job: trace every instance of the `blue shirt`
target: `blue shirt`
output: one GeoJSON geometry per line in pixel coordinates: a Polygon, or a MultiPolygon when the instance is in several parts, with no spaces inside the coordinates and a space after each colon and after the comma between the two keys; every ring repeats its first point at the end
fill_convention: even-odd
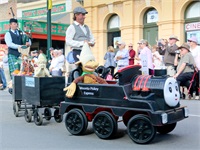
{"type": "Polygon", "coordinates": [[[129,65],[129,51],[126,49],[122,49],[124,50],[119,50],[116,54],[114,59],[117,63],[117,66],[124,66],[124,67],[129,65]],[[117,60],[115,59],[119,56],[123,57],[119,60],[117,60]]]}

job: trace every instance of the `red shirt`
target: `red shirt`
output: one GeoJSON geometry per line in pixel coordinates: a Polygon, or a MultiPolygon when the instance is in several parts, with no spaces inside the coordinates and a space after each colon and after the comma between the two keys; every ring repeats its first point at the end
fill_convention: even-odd
{"type": "Polygon", "coordinates": [[[132,48],[132,50],[129,50],[129,57],[130,55],[129,61],[129,65],[134,65],[134,62],[135,52],[132,48]]]}

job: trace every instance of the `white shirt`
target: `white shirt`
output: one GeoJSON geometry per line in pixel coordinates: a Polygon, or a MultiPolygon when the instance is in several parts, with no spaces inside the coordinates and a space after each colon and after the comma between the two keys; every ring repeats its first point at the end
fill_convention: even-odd
{"type": "Polygon", "coordinates": [[[200,46],[197,46],[193,49],[190,48],[191,53],[194,58],[194,60],[199,71],[200,69],[200,46]]]}
{"type": "Polygon", "coordinates": [[[58,63],[58,65],[60,69],[63,67],[65,59],[63,54],[57,57],[59,65],[58,63]]]}
{"type": "MultiPolygon", "coordinates": [[[[73,47],[79,47],[83,46],[84,42],[85,41],[77,41],[73,40],[75,33],[76,33],[74,25],[71,24],[67,29],[66,32],[66,38],[65,36],[66,45],[73,47]]],[[[74,21],[74,24],[79,25],[82,30],[86,35],[87,33],[85,26],[86,25],[82,25],[80,24],[76,21],[74,21]]],[[[93,45],[95,42],[95,40],[90,29],[89,30],[90,41],[93,45]]]]}
{"type": "Polygon", "coordinates": [[[58,57],[54,57],[51,62],[51,64],[49,68],[52,69],[52,71],[58,71],[60,68],[59,68],[59,60],[58,57]],[[53,69],[52,69],[53,68],[53,69]]]}

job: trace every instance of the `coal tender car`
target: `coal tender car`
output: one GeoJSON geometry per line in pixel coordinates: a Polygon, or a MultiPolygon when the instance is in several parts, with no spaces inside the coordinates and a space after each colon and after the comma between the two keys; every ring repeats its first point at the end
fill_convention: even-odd
{"type": "Polygon", "coordinates": [[[166,76],[157,76],[141,75],[140,67],[142,66],[137,65],[135,66],[130,66],[118,71],[114,77],[119,79],[116,81],[108,81],[109,84],[88,84],[78,83],[77,89],[73,98],[66,98],[65,101],[61,102],[60,113],[62,115],[66,113],[65,124],[66,127],[69,132],[74,135],[78,135],[83,134],[86,130],[89,122],[91,122],[95,133],[100,139],[107,139],[113,136],[117,131],[118,126],[117,122],[122,118],[123,123],[127,126],[127,132],[130,138],[136,143],[143,144],[151,142],[154,138],[157,132],[161,134],[166,134],[174,130],[178,121],[188,117],[188,108],[185,106],[180,106],[180,96],[177,82],[174,78],[166,76]]]}

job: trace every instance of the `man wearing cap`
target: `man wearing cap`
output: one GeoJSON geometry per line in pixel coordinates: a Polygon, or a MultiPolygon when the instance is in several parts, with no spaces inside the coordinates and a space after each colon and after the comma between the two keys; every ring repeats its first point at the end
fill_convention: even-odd
{"type": "Polygon", "coordinates": [[[198,42],[197,37],[193,36],[192,37],[188,39],[188,44],[190,45],[190,49],[191,53],[194,58],[198,71],[197,75],[198,77],[196,81],[197,82],[196,86],[195,90],[196,88],[196,95],[195,99],[199,99],[199,90],[198,92],[199,86],[200,70],[200,46],[198,46],[198,42]]]}
{"type": "MultiPolygon", "coordinates": [[[[177,66],[177,73],[172,77],[176,78],[177,82],[178,82],[179,86],[183,84],[184,86],[185,84],[188,80],[191,80],[194,72],[194,67],[196,67],[194,59],[191,53],[190,52],[190,48],[188,44],[187,43],[183,43],[180,47],[177,48],[180,49],[180,57],[181,55],[180,61],[178,61],[178,56],[179,54],[176,54],[174,62],[174,65],[177,66]]],[[[192,96],[193,90],[191,87],[190,93],[192,96]]]]}
{"type": "Polygon", "coordinates": [[[74,22],[68,28],[66,32],[66,44],[71,47],[73,51],[73,56],[76,63],[79,60],[77,56],[80,56],[80,53],[82,49],[84,42],[86,42],[90,45],[88,46],[94,46],[95,42],[94,38],[91,31],[88,26],[84,24],[85,16],[88,13],[84,8],[80,7],[76,7],[73,11],[74,15],[73,18],[74,22]]]}
{"type": "Polygon", "coordinates": [[[119,49],[116,54],[114,58],[114,60],[117,64],[117,70],[119,70],[129,65],[129,51],[126,49],[125,48],[126,45],[125,42],[121,41],[119,41],[118,44],[119,49]]]}
{"type": "Polygon", "coordinates": [[[172,76],[175,74],[174,64],[175,52],[178,48],[178,46],[176,44],[177,40],[178,41],[180,40],[176,37],[178,36],[172,35],[169,38],[169,44],[164,46],[165,47],[159,47],[159,53],[162,55],[164,55],[164,63],[166,67],[167,71],[167,75],[172,76]]]}
{"type": "MultiPolygon", "coordinates": [[[[17,64],[17,60],[20,55],[19,51],[18,53],[18,48],[22,46],[23,46],[22,36],[24,33],[22,31],[18,30],[18,20],[14,18],[11,18],[10,21],[10,27],[9,31],[5,34],[5,41],[8,47],[8,61],[10,74],[10,76],[12,72],[18,69],[19,71],[19,65],[17,64]]],[[[25,43],[26,46],[30,46],[31,45],[31,41],[29,40],[30,41],[25,43]]]]}

